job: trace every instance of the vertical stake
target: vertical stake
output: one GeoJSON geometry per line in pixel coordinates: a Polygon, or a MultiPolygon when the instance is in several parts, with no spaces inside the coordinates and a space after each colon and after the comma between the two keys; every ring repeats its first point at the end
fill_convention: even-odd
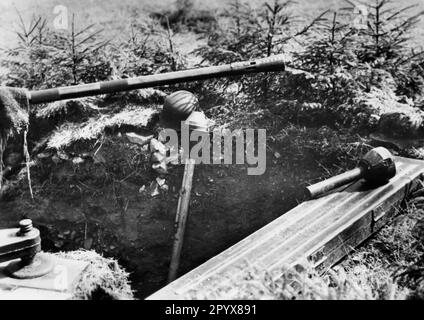
{"type": "Polygon", "coordinates": [[[178,270],[183,242],[184,235],[186,222],[188,213],[190,196],[191,192],[195,163],[195,159],[187,159],[185,165],[183,179],[179,197],[175,221],[176,229],[171,260],[168,277],[168,283],[176,279],[178,270]]]}

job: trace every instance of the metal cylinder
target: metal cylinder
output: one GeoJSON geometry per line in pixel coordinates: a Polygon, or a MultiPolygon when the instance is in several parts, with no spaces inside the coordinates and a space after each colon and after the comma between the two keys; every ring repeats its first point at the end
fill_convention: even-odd
{"type": "Polygon", "coordinates": [[[36,91],[30,91],[29,96],[30,103],[45,103],[59,100],[84,97],[94,95],[152,87],[213,78],[262,72],[284,71],[285,65],[281,54],[272,57],[243,62],[239,62],[218,66],[213,66],[188,70],[157,74],[124,79],[63,87],[36,91]]]}
{"type": "Polygon", "coordinates": [[[305,195],[308,199],[311,198],[315,198],[339,187],[349,183],[358,179],[363,175],[364,171],[363,167],[358,167],[351,170],[317,183],[309,186],[305,188],[305,195]]]}

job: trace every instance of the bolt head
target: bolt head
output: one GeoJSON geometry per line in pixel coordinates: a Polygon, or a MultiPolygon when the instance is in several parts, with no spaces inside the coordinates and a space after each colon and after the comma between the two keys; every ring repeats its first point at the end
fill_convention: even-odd
{"type": "Polygon", "coordinates": [[[19,221],[20,232],[22,233],[26,233],[30,232],[33,228],[32,221],[31,219],[23,219],[19,221]]]}

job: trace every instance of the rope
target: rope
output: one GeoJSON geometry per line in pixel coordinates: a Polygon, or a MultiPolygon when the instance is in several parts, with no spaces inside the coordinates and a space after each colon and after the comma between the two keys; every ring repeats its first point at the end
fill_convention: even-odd
{"type": "Polygon", "coordinates": [[[34,200],[34,196],[32,187],[31,183],[30,164],[31,160],[30,155],[28,151],[27,135],[29,130],[29,126],[30,106],[28,102],[28,121],[26,124],[25,129],[23,135],[23,150],[25,157],[25,162],[27,174],[27,178],[29,190],[31,197],[32,200],[34,200]]]}

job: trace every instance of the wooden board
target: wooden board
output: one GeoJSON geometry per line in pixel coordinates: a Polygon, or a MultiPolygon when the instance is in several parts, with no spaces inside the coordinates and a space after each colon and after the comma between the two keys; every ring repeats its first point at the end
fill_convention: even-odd
{"type": "Polygon", "coordinates": [[[186,297],[188,292],[192,290],[200,291],[215,288],[241,272],[247,266],[253,266],[262,270],[274,272],[284,266],[293,265],[305,259],[311,260],[319,272],[324,272],[379,229],[391,219],[398,211],[399,206],[409,194],[411,189],[424,175],[424,161],[396,157],[396,163],[398,173],[386,185],[376,188],[369,187],[365,181],[361,180],[343,189],[318,199],[304,202],[236,244],[168,285],[146,299],[182,299],[186,297]]]}

